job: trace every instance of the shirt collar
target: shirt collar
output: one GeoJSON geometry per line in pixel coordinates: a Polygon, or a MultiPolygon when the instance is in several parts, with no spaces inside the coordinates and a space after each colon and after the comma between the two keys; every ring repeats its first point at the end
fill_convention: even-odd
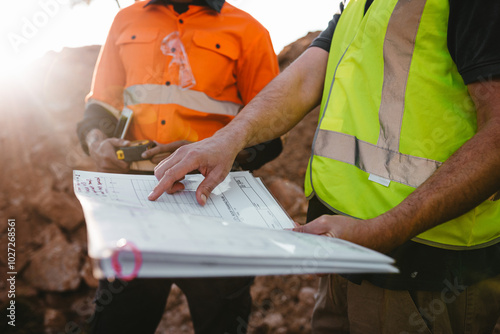
{"type": "MultiPolygon", "coordinates": [[[[220,13],[223,6],[225,2],[225,0],[204,0],[209,7],[220,13]]],[[[143,7],[145,7],[151,4],[163,4],[167,1],[161,0],[151,0],[143,7]]]]}

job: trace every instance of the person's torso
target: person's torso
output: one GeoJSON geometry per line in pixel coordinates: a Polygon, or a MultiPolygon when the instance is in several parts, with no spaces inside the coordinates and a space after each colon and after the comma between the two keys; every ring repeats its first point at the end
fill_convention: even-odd
{"type": "MultiPolygon", "coordinates": [[[[423,182],[452,154],[476,133],[476,116],[474,106],[447,48],[447,23],[449,13],[448,0],[410,1],[375,1],[364,15],[364,1],[351,2],[341,16],[333,37],[318,128],[306,180],[307,195],[315,194],[334,211],[363,219],[372,218],[385,212],[398,204],[423,182]]],[[[415,240],[441,247],[456,248],[476,246],[480,247],[496,241],[500,234],[495,225],[500,217],[500,202],[486,201],[468,214],[434,228],[418,236],[415,240]]]]}
{"type": "Polygon", "coordinates": [[[197,141],[208,137],[224,126],[236,115],[243,105],[237,86],[237,68],[241,50],[241,38],[245,28],[239,15],[221,16],[207,7],[193,6],[185,13],[177,14],[171,6],[151,5],[146,8],[136,6],[135,10],[130,10],[127,18],[122,15],[120,32],[116,39],[125,75],[124,106],[134,112],[133,122],[128,135],[130,139],[149,139],[165,143],[181,140],[197,141]]]}

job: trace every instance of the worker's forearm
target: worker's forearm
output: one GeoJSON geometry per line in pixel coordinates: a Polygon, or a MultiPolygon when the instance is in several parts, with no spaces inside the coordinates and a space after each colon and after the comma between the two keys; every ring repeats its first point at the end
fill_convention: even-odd
{"type": "Polygon", "coordinates": [[[320,48],[313,47],[309,49],[283,72],[266,86],[238,115],[230,124],[220,131],[217,135],[227,136],[242,143],[242,147],[252,146],[275,138],[287,132],[294,126],[310,111],[320,103],[327,63],[328,53],[320,48]]]}
{"type": "Polygon", "coordinates": [[[433,227],[457,217],[471,210],[500,189],[500,113],[498,109],[500,105],[500,83],[495,85],[497,89],[497,98],[490,98],[488,103],[477,99],[477,95],[470,91],[478,110],[478,118],[479,132],[454,153],[426,182],[419,187],[399,205],[385,214],[373,219],[371,228],[377,229],[381,233],[377,233],[381,244],[396,246],[417,235],[433,227]]]}
{"type": "MultiPolygon", "coordinates": [[[[499,176],[500,166],[500,136],[490,137],[491,131],[484,131],[473,138],[451,157],[422,185],[409,196],[399,205],[375,220],[383,226],[386,234],[394,243],[399,244],[433,227],[457,217],[469,211],[489,197],[500,188],[499,176]],[[497,154],[492,154],[490,148],[495,146],[497,154]]],[[[497,127],[500,129],[500,122],[497,127]]]]}

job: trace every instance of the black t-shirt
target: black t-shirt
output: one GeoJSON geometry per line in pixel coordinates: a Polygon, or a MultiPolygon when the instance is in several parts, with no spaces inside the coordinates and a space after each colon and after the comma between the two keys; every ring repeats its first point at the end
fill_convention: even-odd
{"type": "MultiPolygon", "coordinates": [[[[490,0],[449,0],[450,6],[450,11],[448,27],[448,48],[452,58],[456,64],[459,72],[462,76],[466,84],[474,82],[487,80],[500,75],[500,1],[490,0]]],[[[341,15],[336,13],[326,29],[310,45],[329,51],[332,38],[336,25],[341,15]]],[[[365,9],[365,13],[373,1],[368,0],[365,9]]]]}
{"type": "MultiPolygon", "coordinates": [[[[484,279],[495,276],[500,274],[500,243],[481,249],[456,251],[442,249],[425,245],[413,241],[409,241],[388,254],[396,260],[396,266],[400,269],[400,274],[346,275],[352,282],[359,283],[365,279],[380,287],[396,290],[420,290],[441,291],[445,288],[453,287],[457,290],[484,279]]],[[[500,32],[500,1],[484,0],[469,1],[461,0],[450,0],[450,13],[448,29],[448,47],[451,55],[466,84],[474,82],[487,80],[500,75],[500,44],[497,37],[500,32]]],[[[328,26],[313,42],[310,47],[319,47],[329,52],[332,36],[341,14],[335,14],[328,26]]],[[[310,200],[307,219],[308,222],[324,214],[334,214],[315,197],[310,200]]],[[[365,8],[365,12],[371,4],[374,0],[368,0],[365,8]]]]}

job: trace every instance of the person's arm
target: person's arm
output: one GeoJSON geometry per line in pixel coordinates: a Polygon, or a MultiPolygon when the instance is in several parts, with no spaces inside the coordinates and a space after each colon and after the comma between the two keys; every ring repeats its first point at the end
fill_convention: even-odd
{"type": "Polygon", "coordinates": [[[296,231],[316,234],[320,234],[342,238],[378,251],[387,252],[402,244],[413,237],[433,227],[457,217],[469,211],[487,199],[500,189],[500,79],[469,84],[468,88],[477,110],[478,132],[448,159],[434,174],[403,201],[393,209],[373,219],[363,220],[340,216],[323,216],[308,224],[295,229],[296,231]]]}
{"type": "MultiPolygon", "coordinates": [[[[242,51],[236,65],[236,82],[240,96],[244,105],[248,104],[267,84],[279,74],[279,67],[278,62],[269,33],[260,23],[254,23],[252,28],[242,40],[242,51]]],[[[282,142],[280,137],[249,147],[238,153],[235,160],[235,164],[243,169],[252,171],[258,169],[268,162],[274,160],[281,152],[283,147],[282,142]]]]}
{"type": "Polygon", "coordinates": [[[206,177],[197,189],[196,196],[199,203],[203,205],[213,189],[226,177],[237,154],[246,147],[252,146],[275,138],[285,133],[298,123],[305,115],[320,103],[328,56],[328,52],[322,49],[314,47],[309,49],[272,81],[226,126],[211,137],[202,141],[182,147],[155,168],[155,175],[159,182],[148,198],[154,201],[164,192],[172,193],[182,189],[183,185],[179,181],[188,173],[194,170],[198,170],[206,177]]]}
{"type": "Polygon", "coordinates": [[[130,164],[116,158],[115,147],[125,146],[126,141],[112,138],[120,112],[123,107],[123,88],[125,84],[125,70],[123,66],[116,41],[120,33],[121,17],[118,13],[108,34],[106,42],[101,49],[95,68],[91,89],[91,93],[87,96],[84,117],[77,125],[77,132],[83,150],[90,155],[97,167],[97,171],[108,172],[127,172],[130,164]]]}
{"type": "Polygon", "coordinates": [[[84,118],[77,123],[77,135],[80,141],[81,147],[86,154],[90,155],[89,148],[87,144],[89,132],[94,129],[98,129],[107,137],[112,137],[114,133],[117,122],[117,116],[119,113],[117,109],[114,113],[109,110],[110,108],[105,107],[96,101],[91,101],[86,103],[84,114],[84,118]]]}

